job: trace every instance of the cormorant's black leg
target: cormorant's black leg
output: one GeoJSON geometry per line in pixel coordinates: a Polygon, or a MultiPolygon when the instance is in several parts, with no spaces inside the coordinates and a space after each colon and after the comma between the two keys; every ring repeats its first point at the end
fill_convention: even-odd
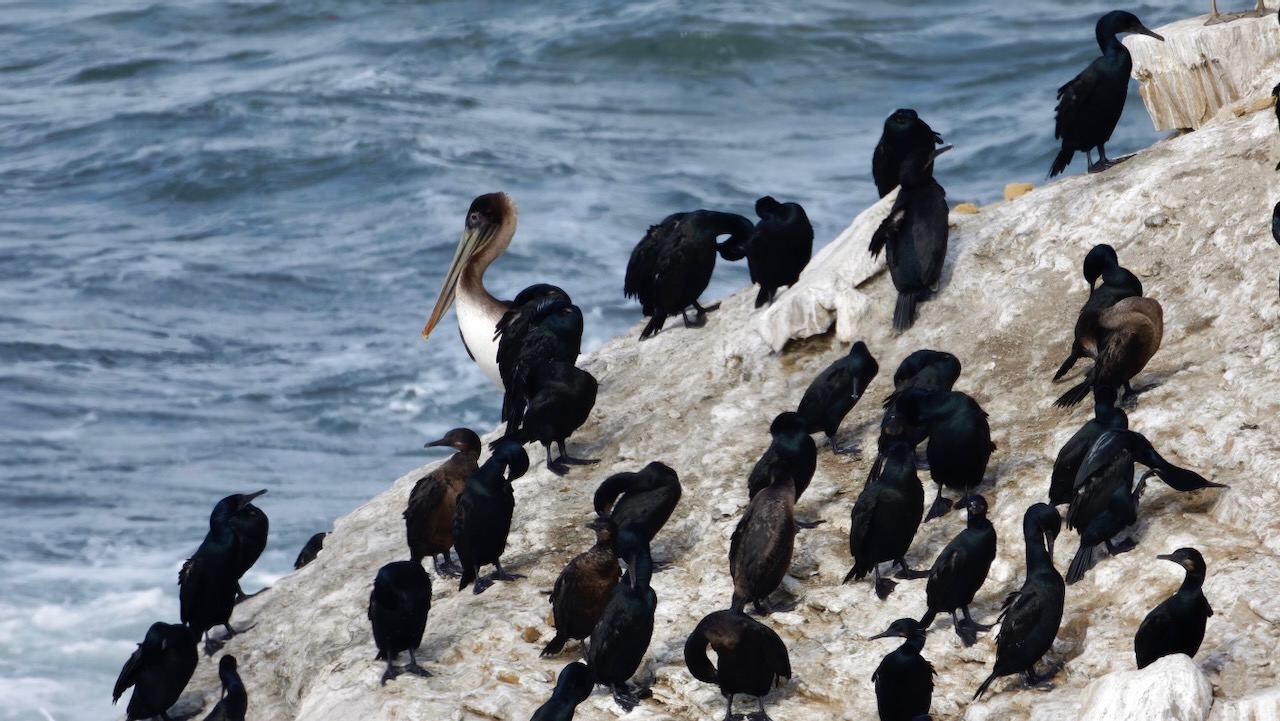
{"type": "Polygon", "coordinates": [[[565,445],[565,441],[562,439],[557,441],[560,455],[556,462],[563,464],[580,465],[589,465],[598,463],[600,459],[583,459],[571,457],[567,453],[565,445]]]}
{"type": "Polygon", "coordinates": [[[461,577],[462,573],[461,567],[456,563],[452,559],[447,550],[445,553],[438,556],[433,556],[434,565],[438,576],[446,576],[456,578],[461,577]],[[438,559],[441,555],[445,560],[442,562],[438,559]]]}
{"type": "Polygon", "coordinates": [[[509,573],[504,570],[500,563],[495,563],[496,570],[490,577],[491,579],[499,581],[513,581],[525,578],[524,575],[509,573]]]}
{"type": "Polygon", "coordinates": [[[905,557],[901,557],[893,561],[900,566],[900,570],[895,575],[896,578],[908,580],[926,578],[930,575],[928,570],[921,570],[911,569],[905,560],[905,557]]]}
{"type": "Polygon", "coordinates": [[[421,667],[416,661],[415,650],[409,649],[410,663],[404,667],[403,671],[425,677],[429,677],[433,675],[431,672],[421,667]]]}
{"type": "Polygon", "coordinates": [[[403,672],[402,669],[395,667],[393,663],[394,655],[389,653],[387,656],[387,667],[381,679],[381,685],[385,685],[389,680],[393,680],[403,672]]]}
{"type": "Polygon", "coordinates": [[[879,570],[879,564],[875,564],[873,575],[874,577],[873,584],[875,592],[878,598],[885,600],[896,586],[896,582],[881,577],[879,570]]]}
{"type": "Polygon", "coordinates": [[[759,710],[755,713],[747,714],[745,718],[749,721],[772,721],[765,711],[763,703],[763,697],[757,697],[757,699],[759,710]]]}

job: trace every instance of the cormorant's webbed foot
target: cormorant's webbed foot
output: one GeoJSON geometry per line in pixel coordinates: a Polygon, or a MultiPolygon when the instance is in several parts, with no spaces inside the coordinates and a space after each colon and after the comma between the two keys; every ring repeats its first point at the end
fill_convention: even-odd
{"type": "Polygon", "coordinates": [[[525,576],[520,574],[509,573],[504,570],[499,563],[494,565],[496,569],[490,576],[491,580],[509,582],[525,578],[525,576]]]}
{"type": "Polygon", "coordinates": [[[762,616],[777,612],[788,612],[794,610],[798,605],[798,601],[794,601],[789,603],[775,604],[766,599],[757,600],[753,602],[754,608],[758,614],[762,616]]]}
{"type": "Polygon", "coordinates": [[[873,584],[876,596],[881,600],[886,600],[896,586],[896,582],[880,577],[878,564],[874,573],[874,579],[873,584]]]}
{"type": "Polygon", "coordinates": [[[1127,380],[1123,386],[1124,393],[1120,403],[1121,408],[1132,409],[1136,407],[1137,400],[1137,396],[1163,384],[1158,381],[1154,382],[1135,390],[1127,380]]]}
{"type": "Polygon", "coordinates": [[[1108,159],[1103,156],[1095,163],[1090,165],[1087,172],[1091,174],[1102,172],[1135,156],[1131,154],[1112,159],[1108,159]]]}
{"type": "Polygon", "coordinates": [[[987,625],[979,624],[970,618],[961,619],[956,617],[953,611],[953,623],[955,631],[966,647],[971,647],[976,643],[978,632],[988,632],[992,627],[992,625],[987,625]]]}
{"type": "Polygon", "coordinates": [[[462,574],[462,569],[447,553],[441,554],[445,559],[442,563],[438,556],[433,558],[434,566],[438,577],[445,577],[460,578],[462,574]]]}
{"type": "Polygon", "coordinates": [[[223,648],[225,644],[225,638],[216,640],[206,635],[204,646],[204,651],[207,656],[211,657],[223,648]]]}
{"type": "Polygon", "coordinates": [[[1053,689],[1053,685],[1049,681],[1062,669],[1061,665],[1051,664],[1043,674],[1038,674],[1034,673],[1034,667],[1028,669],[1022,672],[1021,676],[1024,683],[1028,688],[1034,688],[1040,690],[1049,691],[1053,689]]]}
{"type": "Polygon", "coordinates": [[[481,577],[477,577],[473,585],[473,594],[478,595],[482,593],[494,584],[494,582],[491,576],[483,576],[481,577]]]}
{"type": "Polygon", "coordinates": [[[811,529],[815,528],[826,521],[824,519],[820,519],[813,521],[803,521],[796,519],[795,523],[798,529],[811,529]]]}
{"type": "Polygon", "coordinates": [[[681,313],[686,328],[700,328],[706,326],[706,312],[700,310],[696,311],[691,321],[687,309],[681,313]]]}
{"type": "Polygon", "coordinates": [[[951,509],[954,502],[942,496],[940,491],[938,496],[930,507],[928,512],[924,519],[926,522],[933,519],[947,514],[951,509]]]}
{"type": "Polygon", "coordinates": [[[920,456],[913,448],[912,455],[912,460],[917,470],[929,471],[932,469],[926,456],[920,456]]]}
{"type": "Polygon", "coordinates": [[[900,570],[895,574],[895,578],[906,580],[915,580],[929,577],[930,570],[919,570],[910,568],[902,557],[894,562],[900,566],[900,570]]]}
{"type": "Polygon", "coordinates": [[[419,665],[416,661],[416,657],[414,651],[410,649],[410,663],[403,668],[403,672],[411,673],[423,677],[430,677],[434,674],[419,665]]]}
{"type": "Polygon", "coordinates": [[[625,684],[617,684],[613,686],[613,697],[615,701],[625,712],[629,712],[639,705],[640,700],[651,697],[653,692],[648,688],[636,688],[634,691],[625,684]]]}

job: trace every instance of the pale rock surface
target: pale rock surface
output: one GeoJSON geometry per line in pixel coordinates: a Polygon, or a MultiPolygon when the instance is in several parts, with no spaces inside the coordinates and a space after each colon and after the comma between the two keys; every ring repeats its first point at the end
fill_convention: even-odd
{"type": "Polygon", "coordinates": [[[1135,719],[1167,719],[1179,721],[1204,721],[1207,717],[1213,700],[1211,684],[1197,665],[1183,653],[1164,657],[1143,669],[1113,672],[1094,681],[1084,690],[1080,721],[1129,721],[1135,719]]]}
{"type": "MultiPolygon", "coordinates": [[[[365,609],[374,573],[384,563],[407,557],[401,513],[413,483],[428,467],[410,470],[381,494],[338,521],[318,560],[238,608],[233,623],[254,628],[229,642],[250,693],[251,718],[275,721],[360,721],[402,719],[525,719],[550,695],[556,672],[579,654],[573,642],[558,659],[538,658],[548,637],[546,594],[566,561],[590,545],[591,492],[605,476],[661,459],[679,472],[686,493],[653,550],[669,567],[653,577],[659,602],[654,637],[638,677],[654,684],[654,695],[627,719],[720,719],[724,709],[719,690],[693,680],[682,663],[683,641],[702,615],[727,606],[732,591],[727,565],[728,539],[747,500],[746,475],[768,443],[769,420],[795,405],[814,374],[848,351],[847,339],[864,339],[883,369],[844,424],[842,441],[860,444],[864,457],[821,455],[814,481],[797,508],[799,517],[827,522],[800,534],[786,593],[800,600],[797,610],[765,619],[789,647],[795,677],[766,700],[772,717],[789,721],[875,718],[872,671],[897,642],[864,640],[900,617],[924,612],[924,581],[902,582],[888,601],[877,601],[868,582],[840,583],[851,562],[846,548],[850,509],[867,471],[883,399],[897,364],[918,347],[948,349],[965,364],[957,388],[973,395],[989,413],[997,448],[983,487],[1000,540],[999,554],[971,610],[979,620],[994,621],[1004,596],[1021,585],[1024,570],[1020,520],[1027,506],[1044,499],[1056,451],[1091,414],[1087,404],[1066,411],[1051,404],[1066,386],[1048,381],[1070,346],[1072,324],[1088,292],[1079,267],[1090,246],[1108,241],[1164,308],[1165,342],[1135,384],[1162,383],[1141,396],[1129,420],[1166,458],[1233,487],[1181,495],[1153,479],[1141,506],[1135,552],[1107,558],[1067,593],[1065,617],[1049,660],[1065,665],[1052,692],[1022,689],[1015,676],[996,681],[982,702],[969,701],[994,660],[994,632],[966,650],[943,618],[936,621],[923,653],[937,668],[934,718],[1076,720],[1094,680],[1134,668],[1132,637],[1147,611],[1176,590],[1184,572],[1154,557],[1188,544],[1202,550],[1209,564],[1205,592],[1215,610],[1195,664],[1212,685],[1216,719],[1276,718],[1280,563],[1280,340],[1276,277],[1280,254],[1268,231],[1271,208],[1280,193],[1274,119],[1260,112],[1161,143],[1105,174],[1070,176],[974,216],[953,215],[950,250],[937,297],[921,305],[916,326],[900,336],[890,331],[895,289],[866,253],[866,240],[891,199],[880,201],[819,256],[798,288],[783,291],[773,309],[752,310],[753,288],[729,298],[703,329],[671,328],[640,344],[630,332],[581,361],[602,384],[591,421],[570,440],[573,452],[603,461],[556,479],[539,463],[514,485],[518,505],[504,565],[528,579],[498,584],[479,597],[439,579],[419,660],[434,677],[404,676],[382,687],[365,609]],[[809,318],[803,332],[788,332],[786,324],[809,318]]],[[[924,568],[965,522],[954,512],[922,527],[906,560],[924,568]]],[[[217,696],[216,659],[202,661],[185,701],[212,704],[217,696]]],[[[614,719],[621,713],[600,689],[579,708],[579,719],[614,719]]],[[[1056,564],[1064,570],[1078,542],[1069,530],[1057,542],[1056,564]]],[[[1186,718],[1198,701],[1143,720],[1186,718]]]]}
{"type": "Polygon", "coordinates": [[[1238,699],[1227,700],[1215,705],[1210,715],[1210,721],[1280,721],[1280,687],[1272,687],[1238,699]]]}

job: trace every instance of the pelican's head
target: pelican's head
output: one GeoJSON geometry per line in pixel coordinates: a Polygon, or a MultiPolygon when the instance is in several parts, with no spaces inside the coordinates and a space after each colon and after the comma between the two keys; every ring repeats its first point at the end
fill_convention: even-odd
{"type": "Polygon", "coordinates": [[[432,314],[422,332],[423,337],[427,338],[454,301],[458,279],[473,256],[482,260],[481,271],[508,247],[514,232],[518,210],[513,200],[505,193],[497,192],[479,196],[474,199],[468,211],[463,231],[432,314]]]}

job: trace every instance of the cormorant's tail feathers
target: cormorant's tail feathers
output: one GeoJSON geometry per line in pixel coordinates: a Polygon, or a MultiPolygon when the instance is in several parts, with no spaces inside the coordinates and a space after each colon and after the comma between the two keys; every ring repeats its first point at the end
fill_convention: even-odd
{"type": "Polygon", "coordinates": [[[1061,365],[1053,377],[1053,381],[1058,381],[1068,373],[1081,356],[1074,348],[1067,358],[1061,365]]]}
{"type": "Polygon", "coordinates": [[[909,292],[900,292],[898,295],[893,321],[894,329],[899,332],[903,332],[911,327],[915,319],[917,295],[913,290],[909,292]]]}
{"type": "Polygon", "coordinates": [[[760,308],[766,304],[772,302],[773,298],[773,293],[767,288],[762,285],[755,300],[755,308],[760,308]]]}
{"type": "Polygon", "coordinates": [[[663,327],[665,323],[666,317],[665,313],[655,312],[643,330],[640,336],[640,340],[646,339],[658,333],[663,327]]]}
{"type": "Polygon", "coordinates": [[[1095,552],[1095,546],[1090,546],[1082,543],[1071,561],[1065,581],[1068,585],[1073,584],[1081,580],[1084,576],[1096,563],[1095,552]]]}
{"type": "Polygon", "coordinates": [[[987,677],[974,694],[973,700],[979,700],[991,684],[998,676],[993,672],[992,674],[987,677]]]}
{"type": "Polygon", "coordinates": [[[1049,174],[1050,178],[1054,177],[1064,171],[1071,161],[1075,151],[1063,147],[1055,158],[1049,174]]]}
{"type": "Polygon", "coordinates": [[[549,643],[545,646],[540,655],[543,657],[548,657],[558,655],[562,650],[568,638],[557,633],[549,643]]]}
{"type": "Polygon", "coordinates": [[[1085,399],[1089,395],[1091,387],[1090,377],[1086,377],[1085,379],[1065,392],[1055,401],[1054,406],[1063,408],[1075,406],[1085,399]]]}

